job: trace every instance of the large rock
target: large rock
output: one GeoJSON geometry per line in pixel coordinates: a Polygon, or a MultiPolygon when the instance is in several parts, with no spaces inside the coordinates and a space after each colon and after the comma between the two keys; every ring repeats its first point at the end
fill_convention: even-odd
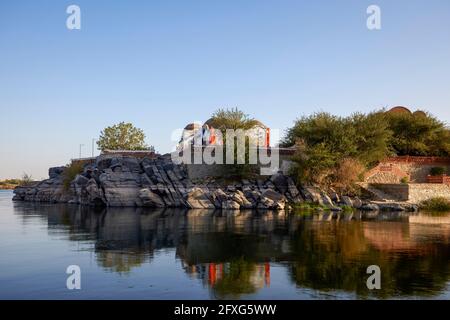
{"type": "Polygon", "coordinates": [[[295,199],[300,197],[300,193],[293,180],[291,177],[287,177],[288,189],[289,192],[291,196],[295,199]]]}
{"type": "Polygon", "coordinates": [[[286,203],[286,198],[281,194],[273,190],[269,189],[262,191],[261,197],[258,204],[258,208],[263,209],[272,209],[281,210],[285,209],[286,203]]]}
{"type": "Polygon", "coordinates": [[[56,178],[61,175],[64,171],[66,167],[62,166],[58,167],[55,167],[49,168],[48,174],[50,179],[56,178]]]}
{"type": "Polygon", "coordinates": [[[157,207],[161,208],[166,206],[165,202],[163,200],[159,195],[152,191],[147,188],[145,188],[140,190],[139,195],[140,201],[141,199],[142,206],[151,207],[157,207]]]}
{"type": "Polygon", "coordinates": [[[136,173],[126,172],[113,172],[110,170],[106,170],[106,172],[100,175],[100,179],[101,185],[104,189],[106,204],[109,206],[136,206],[139,200],[140,183],[141,179],[140,175],[136,173]]]}
{"type": "Polygon", "coordinates": [[[353,207],[358,209],[362,207],[363,205],[363,204],[362,200],[357,197],[355,197],[352,199],[353,205],[353,207]]]}
{"type": "Polygon", "coordinates": [[[288,190],[288,181],[286,176],[279,172],[280,173],[275,174],[271,176],[270,180],[278,191],[279,191],[283,194],[285,194],[288,190]]]}
{"type": "Polygon", "coordinates": [[[246,209],[250,209],[254,207],[254,203],[250,202],[245,196],[243,192],[239,190],[237,190],[233,195],[232,197],[233,201],[237,202],[242,208],[246,209]]]}
{"type": "Polygon", "coordinates": [[[376,204],[367,204],[363,205],[360,209],[364,211],[379,211],[380,209],[378,205],[376,204]]]}
{"type": "Polygon", "coordinates": [[[330,207],[334,207],[334,204],[330,197],[327,194],[323,193],[322,192],[321,203],[322,204],[330,207]]]}
{"type": "Polygon", "coordinates": [[[222,203],[222,209],[227,210],[239,210],[241,206],[238,202],[231,200],[227,200],[223,202],[222,203]]]}
{"type": "Polygon", "coordinates": [[[317,204],[323,204],[322,201],[322,197],[321,192],[318,188],[310,186],[306,186],[302,188],[302,191],[306,200],[317,204]]]}
{"type": "Polygon", "coordinates": [[[351,207],[355,206],[354,205],[352,199],[348,196],[342,196],[341,198],[341,202],[345,205],[351,207]]]}
{"type": "Polygon", "coordinates": [[[91,178],[86,185],[85,188],[87,196],[87,201],[89,205],[99,206],[104,205],[105,205],[105,201],[102,189],[98,187],[97,183],[95,179],[91,178]]]}
{"type": "Polygon", "coordinates": [[[215,208],[214,204],[210,201],[208,196],[206,195],[204,190],[200,188],[196,187],[195,187],[188,193],[186,201],[190,208],[195,209],[213,209],[215,208]]]}

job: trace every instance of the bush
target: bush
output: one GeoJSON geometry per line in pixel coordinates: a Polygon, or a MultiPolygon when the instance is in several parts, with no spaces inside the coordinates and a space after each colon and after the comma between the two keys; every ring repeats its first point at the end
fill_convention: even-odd
{"type": "Polygon", "coordinates": [[[358,160],[350,158],[345,158],[337,165],[332,176],[332,185],[340,191],[344,193],[352,192],[354,188],[355,183],[361,180],[361,175],[364,173],[365,169],[364,165],[358,160]]]}
{"type": "Polygon", "coordinates": [[[63,186],[65,191],[67,191],[70,189],[70,185],[77,175],[83,172],[83,164],[80,162],[73,162],[65,168],[63,174],[63,186]]]}
{"type": "Polygon", "coordinates": [[[407,177],[403,177],[402,179],[401,177],[400,183],[405,184],[409,183],[409,178],[407,177]]]}
{"type": "Polygon", "coordinates": [[[431,211],[436,211],[440,212],[445,211],[450,211],[450,202],[448,199],[441,197],[435,197],[437,198],[432,198],[428,200],[424,201],[420,204],[420,208],[424,210],[431,211]]]}
{"type": "Polygon", "coordinates": [[[24,173],[21,180],[20,185],[25,186],[29,185],[33,182],[32,177],[32,176],[26,173],[24,173]]]}
{"type": "Polygon", "coordinates": [[[295,143],[297,147],[297,154],[293,160],[297,163],[296,172],[299,182],[326,183],[334,179],[348,181],[339,172],[343,170],[348,162],[359,163],[352,172],[350,180],[356,180],[355,176],[360,175],[364,168],[381,160],[390,154],[388,143],[391,134],[381,113],[372,113],[367,115],[355,114],[349,117],[339,117],[326,113],[318,113],[308,117],[300,118],[288,132],[282,144],[284,146],[291,146],[295,143]]]}
{"type": "Polygon", "coordinates": [[[443,175],[446,171],[444,167],[433,167],[432,169],[431,167],[430,174],[432,176],[439,176],[443,175]]]}

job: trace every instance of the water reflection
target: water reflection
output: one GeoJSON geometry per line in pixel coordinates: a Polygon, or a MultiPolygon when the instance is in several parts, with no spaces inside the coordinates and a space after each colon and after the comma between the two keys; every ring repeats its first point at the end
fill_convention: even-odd
{"type": "Polygon", "coordinates": [[[371,297],[386,298],[409,296],[427,297],[445,292],[450,273],[450,215],[435,216],[422,213],[411,215],[403,213],[366,214],[362,213],[347,214],[325,213],[317,215],[291,214],[271,212],[259,213],[252,212],[228,213],[204,210],[183,211],[166,209],[152,210],[130,208],[122,209],[95,209],[61,205],[46,205],[16,204],[14,210],[26,222],[28,217],[38,215],[47,221],[49,233],[64,234],[72,241],[93,241],[97,264],[109,272],[129,273],[147,263],[152,263],[158,250],[174,249],[181,272],[202,282],[215,298],[236,298],[251,295],[271,286],[271,269],[275,266],[284,268],[292,284],[300,288],[308,288],[325,292],[345,292],[354,293],[361,298],[371,297]],[[371,291],[366,288],[366,267],[373,264],[379,265],[382,271],[382,290],[371,291]]]}

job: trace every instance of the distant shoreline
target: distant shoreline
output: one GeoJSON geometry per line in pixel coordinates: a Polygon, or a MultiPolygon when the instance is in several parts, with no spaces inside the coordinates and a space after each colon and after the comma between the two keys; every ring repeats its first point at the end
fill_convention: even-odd
{"type": "Polygon", "coordinates": [[[5,186],[0,186],[0,190],[13,190],[19,185],[3,185],[5,186]]]}

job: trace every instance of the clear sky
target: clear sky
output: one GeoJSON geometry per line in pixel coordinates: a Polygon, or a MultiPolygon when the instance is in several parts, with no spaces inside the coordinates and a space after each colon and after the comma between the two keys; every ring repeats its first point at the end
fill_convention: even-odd
{"type": "Polygon", "coordinates": [[[37,179],[46,177],[48,166],[64,165],[78,155],[80,143],[84,144],[82,156],[90,156],[92,138],[96,138],[103,127],[122,121],[130,121],[145,131],[148,142],[161,152],[169,152],[172,146],[171,132],[193,121],[204,121],[219,107],[238,107],[273,128],[284,130],[299,116],[321,110],[342,115],[396,105],[406,105],[413,109],[424,108],[450,123],[450,0],[400,0],[390,1],[372,0],[320,1],[214,0],[106,1],[23,1],[1,0],[0,5],[0,178],[20,177],[25,171],[37,179]],[[366,8],[374,3],[381,8],[382,30],[369,31],[366,26],[366,8]],[[66,7],[76,3],[81,9],[81,30],[67,30],[66,25],[66,7]]]}

